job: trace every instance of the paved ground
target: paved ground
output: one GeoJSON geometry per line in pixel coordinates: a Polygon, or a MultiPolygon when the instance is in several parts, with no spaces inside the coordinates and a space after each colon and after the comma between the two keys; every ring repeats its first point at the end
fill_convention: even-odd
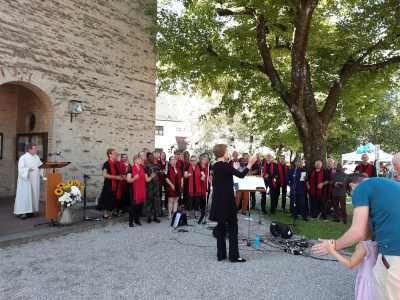
{"type": "MultiPolygon", "coordinates": [[[[145,224],[141,227],[129,228],[127,222],[119,223],[109,220],[100,221],[113,226],[100,227],[87,231],[49,238],[39,241],[26,244],[0,248],[0,299],[92,299],[96,298],[115,299],[307,299],[354,299],[354,282],[358,270],[348,270],[337,262],[317,259],[305,256],[297,256],[285,253],[278,240],[269,234],[269,224],[258,225],[259,215],[255,214],[251,223],[251,240],[257,235],[262,241],[259,250],[244,245],[240,247],[241,256],[247,259],[247,263],[231,263],[227,261],[218,262],[216,258],[216,241],[209,228],[212,224],[203,226],[196,223],[194,219],[189,220],[189,226],[184,228],[189,232],[180,232],[172,228],[164,217],[161,223],[145,224]]],[[[247,223],[240,215],[239,220],[240,239],[247,237],[247,223]]]]}

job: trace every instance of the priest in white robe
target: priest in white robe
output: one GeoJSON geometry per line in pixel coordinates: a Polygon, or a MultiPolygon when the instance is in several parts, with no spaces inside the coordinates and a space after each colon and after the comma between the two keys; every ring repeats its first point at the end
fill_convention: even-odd
{"type": "Polygon", "coordinates": [[[21,219],[25,219],[29,216],[33,216],[33,213],[39,210],[40,182],[40,176],[43,176],[43,169],[39,170],[38,167],[43,164],[37,154],[37,145],[30,143],[27,146],[28,152],[21,156],[18,162],[18,176],[16,196],[14,210],[14,214],[21,215],[21,219]]]}

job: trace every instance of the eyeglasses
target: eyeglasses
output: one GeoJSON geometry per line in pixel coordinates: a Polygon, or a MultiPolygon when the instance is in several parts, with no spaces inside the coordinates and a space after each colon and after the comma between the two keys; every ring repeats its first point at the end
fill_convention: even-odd
{"type": "Polygon", "coordinates": [[[192,162],[196,162],[198,160],[189,160],[192,162]]]}
{"type": "Polygon", "coordinates": [[[170,161],[176,160],[176,158],[171,158],[170,161]]]}

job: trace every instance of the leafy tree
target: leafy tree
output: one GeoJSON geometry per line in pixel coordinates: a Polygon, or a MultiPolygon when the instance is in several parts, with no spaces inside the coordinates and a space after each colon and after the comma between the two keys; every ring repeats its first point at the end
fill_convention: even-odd
{"type": "Polygon", "coordinates": [[[381,149],[393,154],[397,152],[400,148],[400,93],[393,92],[384,94],[377,96],[376,102],[378,106],[374,110],[375,114],[368,118],[359,118],[361,119],[349,118],[341,122],[334,121],[329,131],[333,131],[328,140],[328,152],[339,159],[341,154],[353,151],[361,144],[366,144],[370,142],[374,144],[381,144],[381,149]]]}
{"type": "Polygon", "coordinates": [[[257,122],[255,129],[273,134],[281,124],[287,124],[289,129],[295,128],[302,145],[306,160],[312,165],[316,159],[325,159],[328,136],[328,126],[336,114],[339,119],[352,117],[356,120],[373,115],[378,102],[370,96],[393,88],[393,74],[398,71],[400,59],[400,8],[397,0],[324,0],[234,0],[230,1],[216,0],[187,0],[173,1],[167,0],[159,3],[157,24],[158,86],[161,90],[195,92],[210,96],[214,90],[223,95],[219,106],[213,110],[213,114],[224,112],[234,115],[245,110],[252,112],[250,121],[257,122]],[[172,10],[171,5],[178,2],[184,6],[180,11],[172,10]],[[237,97],[231,97],[236,92],[237,97]]]}

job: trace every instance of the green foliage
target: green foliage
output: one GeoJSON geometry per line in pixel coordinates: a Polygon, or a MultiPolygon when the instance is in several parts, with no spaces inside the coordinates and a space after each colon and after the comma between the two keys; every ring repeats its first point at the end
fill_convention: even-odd
{"type": "MultiPolygon", "coordinates": [[[[158,80],[157,87],[159,91],[168,91],[174,93],[196,93],[206,97],[212,97],[215,91],[222,95],[219,104],[212,109],[213,118],[223,113],[229,116],[239,115],[248,132],[259,137],[263,144],[277,148],[284,147],[297,150],[301,144],[296,136],[299,126],[294,123],[290,106],[282,100],[282,92],[291,93],[293,70],[293,54],[292,46],[297,14],[296,7],[289,1],[256,0],[248,1],[239,0],[225,1],[204,0],[180,1],[165,0],[158,4],[157,26],[153,29],[157,34],[158,80]],[[221,9],[238,9],[245,6],[263,16],[266,23],[265,42],[268,46],[273,66],[268,66],[263,59],[257,44],[257,22],[252,14],[222,15],[221,9]],[[274,68],[281,81],[272,87],[270,79],[263,70],[268,67],[274,68]],[[171,9],[175,3],[182,3],[182,9],[178,11],[171,9]]],[[[320,113],[327,104],[332,87],[344,72],[360,60],[359,67],[344,83],[336,109],[334,118],[328,117],[330,145],[329,150],[333,153],[336,148],[347,149],[359,142],[350,134],[356,126],[358,132],[370,123],[362,125],[359,120],[367,121],[375,117],[377,109],[381,109],[378,95],[395,88],[399,84],[393,81],[400,67],[397,61],[391,63],[387,60],[400,55],[400,10],[397,0],[381,1],[357,0],[327,0],[319,2],[314,12],[309,31],[306,57],[310,70],[314,99],[308,98],[303,101],[314,101],[320,113]],[[360,67],[385,62],[385,66],[366,69],[360,67]]],[[[304,109],[301,105],[295,107],[303,113],[304,109]]]]}
{"type": "Polygon", "coordinates": [[[361,144],[366,144],[370,142],[374,144],[380,144],[382,149],[387,152],[394,154],[400,149],[400,91],[377,95],[373,102],[368,102],[368,104],[374,103],[374,106],[367,109],[370,113],[366,113],[362,116],[355,118],[351,117],[343,120],[336,118],[332,121],[329,130],[329,136],[327,149],[327,153],[335,158],[340,160],[341,154],[352,152],[361,144]]]}

